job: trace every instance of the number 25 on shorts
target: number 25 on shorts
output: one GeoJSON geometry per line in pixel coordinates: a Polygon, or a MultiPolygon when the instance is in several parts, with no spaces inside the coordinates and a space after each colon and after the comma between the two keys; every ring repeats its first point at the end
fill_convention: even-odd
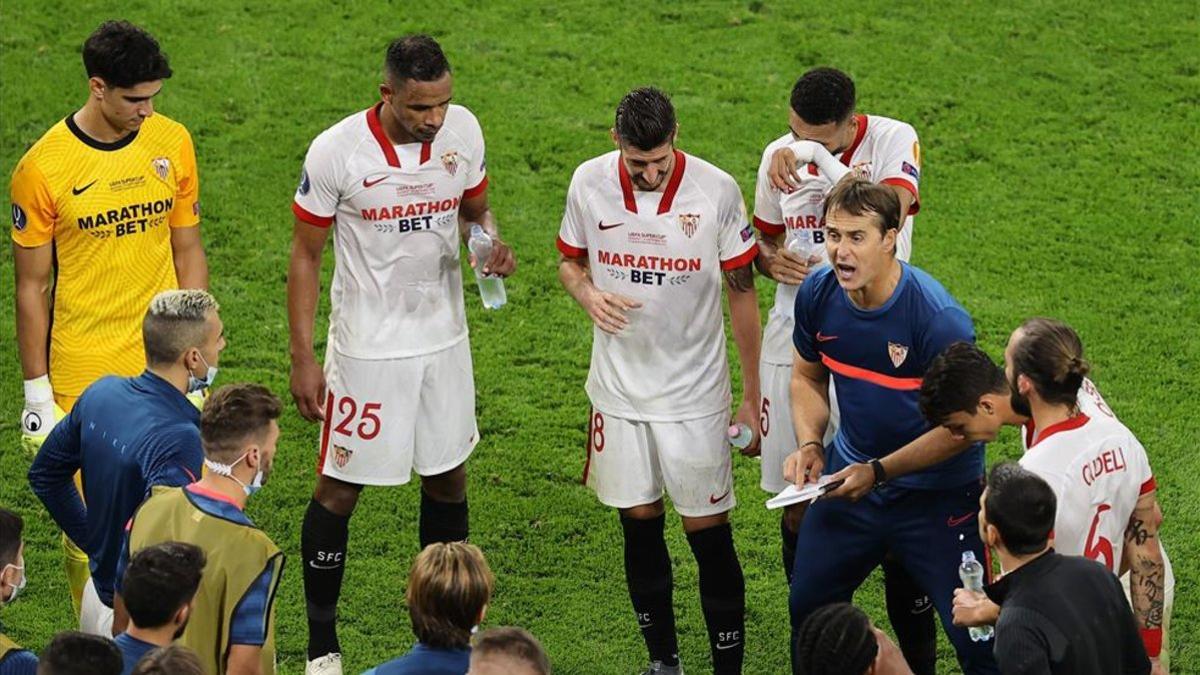
{"type": "Polygon", "coordinates": [[[336,400],[334,407],[336,423],[334,427],[334,432],[344,436],[355,436],[361,440],[368,441],[374,439],[379,433],[381,429],[381,419],[378,415],[382,407],[380,403],[368,402],[360,406],[354,399],[348,396],[342,396],[336,400]]]}

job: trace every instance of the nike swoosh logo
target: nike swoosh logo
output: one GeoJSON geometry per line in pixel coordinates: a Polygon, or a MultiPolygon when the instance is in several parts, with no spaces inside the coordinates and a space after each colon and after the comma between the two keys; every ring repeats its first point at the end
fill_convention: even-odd
{"type": "Polygon", "coordinates": [[[737,647],[741,645],[741,642],[734,643],[725,645],[719,644],[716,645],[716,649],[721,650],[725,650],[737,647]]]}
{"type": "Polygon", "coordinates": [[[615,228],[626,224],[623,222],[605,225],[601,220],[598,226],[599,230],[604,231],[615,228]]]}
{"type": "Polygon", "coordinates": [[[370,180],[369,178],[363,178],[362,184],[364,188],[369,188],[387,179],[389,177],[385,175],[374,180],[370,180]]]}
{"type": "Polygon", "coordinates": [[[319,565],[312,561],[310,561],[309,564],[313,569],[322,570],[329,570],[336,569],[341,566],[336,564],[332,565],[319,565]]]}
{"type": "Polygon", "coordinates": [[[972,519],[976,514],[972,512],[959,517],[949,517],[946,524],[950,527],[956,527],[972,519]]]}
{"type": "Polygon", "coordinates": [[[720,496],[716,497],[710,495],[710,504],[716,504],[722,501],[727,497],[728,497],[731,491],[728,490],[720,496]]]}
{"type": "Polygon", "coordinates": [[[823,335],[822,333],[818,332],[815,339],[819,342],[825,342],[834,340],[838,339],[838,336],[833,336],[823,335]]]}
{"type": "Polygon", "coordinates": [[[96,179],[81,188],[75,187],[72,188],[72,192],[74,196],[78,196],[87,190],[96,183],[98,179],[96,179]]]}

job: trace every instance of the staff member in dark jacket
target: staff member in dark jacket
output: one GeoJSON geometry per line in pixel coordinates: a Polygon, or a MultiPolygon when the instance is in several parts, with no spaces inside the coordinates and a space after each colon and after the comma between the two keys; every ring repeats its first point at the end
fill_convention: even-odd
{"type": "MultiPolygon", "coordinates": [[[[1058,555],[1051,547],[1050,538],[1055,521],[1056,499],[1053,491],[1043,479],[1014,463],[1004,463],[992,468],[981,501],[979,525],[983,542],[997,551],[1004,576],[986,588],[988,599],[1000,607],[996,630],[995,657],[1003,675],[1088,673],[1092,675],[1126,675],[1150,673],[1150,665],[1130,608],[1117,578],[1099,563],[1080,557],[1058,555]]],[[[989,601],[961,588],[956,592],[955,615],[983,610],[989,601]]]]}

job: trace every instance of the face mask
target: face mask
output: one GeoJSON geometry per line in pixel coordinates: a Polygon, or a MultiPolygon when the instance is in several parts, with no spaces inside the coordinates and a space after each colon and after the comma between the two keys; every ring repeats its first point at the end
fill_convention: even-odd
{"type": "Polygon", "coordinates": [[[262,488],[264,475],[261,464],[254,477],[251,484],[247,485],[233,475],[232,470],[235,466],[248,456],[248,452],[237,459],[234,463],[226,465],[206,458],[203,464],[213,473],[227,477],[238,483],[243,489],[246,495],[250,496],[254,494],[262,488]]]}
{"type": "Polygon", "coordinates": [[[10,604],[17,598],[20,592],[26,587],[28,579],[24,571],[26,567],[13,564],[5,565],[4,570],[0,570],[0,574],[6,572],[9,567],[11,567],[21,572],[21,581],[19,584],[13,585],[11,594],[6,601],[0,601],[0,604],[10,604]]]}
{"type": "Polygon", "coordinates": [[[199,356],[207,369],[206,377],[202,380],[197,378],[189,371],[188,378],[188,393],[192,393],[205,388],[211,387],[217,374],[218,369],[208,365],[202,354],[199,356]]]}

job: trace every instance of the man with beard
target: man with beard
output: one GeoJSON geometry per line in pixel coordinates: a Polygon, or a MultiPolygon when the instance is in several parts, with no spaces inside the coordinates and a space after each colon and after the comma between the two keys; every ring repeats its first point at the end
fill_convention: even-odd
{"type": "Polygon", "coordinates": [[[116,636],[114,640],[123,657],[123,675],[130,675],[141,658],[155,648],[168,646],[182,635],[193,610],[195,598],[201,579],[206,560],[203,551],[196,546],[180,542],[166,542],[141,550],[134,556],[124,574],[122,585],[124,603],[130,622],[126,631],[116,636]]]}
{"type": "MultiPolygon", "coordinates": [[[[993,441],[1003,425],[1024,426],[1022,466],[1043,478],[1053,489],[1059,502],[1054,529],[1054,548],[1059,554],[1083,556],[1098,561],[1119,577],[1128,572],[1127,592],[1155,673],[1167,672],[1167,636],[1174,596],[1174,574],[1158,535],[1163,517],[1157,499],[1157,487],[1146,451],[1132,432],[1119,421],[1089,377],[1081,340],[1071,327],[1054,319],[1031,318],[1013,332],[1006,347],[1004,371],[974,345],[953,344],[934,361],[922,385],[921,408],[929,421],[968,441],[993,441]]],[[[961,625],[981,625],[994,622],[998,609],[980,597],[959,590],[955,603],[955,618],[961,625]]]]}
{"type": "MultiPolygon", "coordinates": [[[[202,577],[188,624],[179,641],[202,658],[207,674],[223,675],[227,672],[256,675],[275,672],[274,604],[285,555],[243,512],[248,498],[269,480],[279,434],[277,420],[283,408],[278,398],[261,385],[239,384],[222,387],[207,400],[201,419],[201,435],[205,456],[205,477],[183,488],[158,488],[138,510],[130,524],[120,570],[124,569],[130,554],[162,542],[175,541],[196,545],[204,552],[211,573],[202,577]]],[[[117,587],[115,629],[123,630],[128,618],[124,605],[124,588],[117,587]]]]}

